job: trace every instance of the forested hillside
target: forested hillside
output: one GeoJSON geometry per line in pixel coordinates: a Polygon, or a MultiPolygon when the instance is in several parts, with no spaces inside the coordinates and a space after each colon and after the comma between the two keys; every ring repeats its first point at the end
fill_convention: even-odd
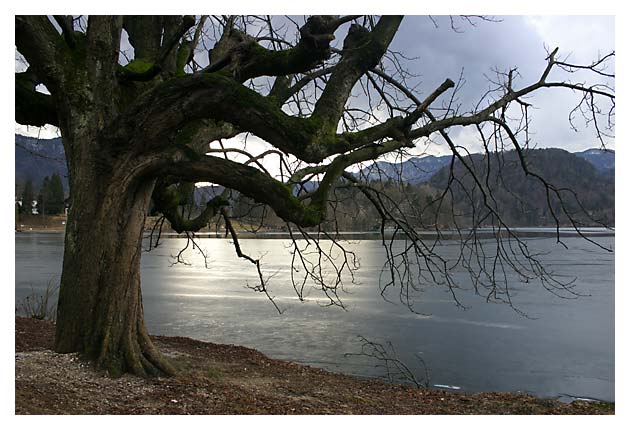
{"type": "MultiPolygon", "coordinates": [[[[491,207],[511,226],[553,226],[557,217],[561,225],[570,226],[570,220],[562,212],[562,204],[579,223],[591,226],[600,224],[614,225],[614,152],[592,149],[577,153],[551,148],[524,151],[524,156],[531,171],[538,174],[559,191],[562,201],[552,192],[550,198],[551,210],[547,204],[547,191],[544,184],[534,176],[526,176],[515,151],[490,154],[489,159],[477,153],[465,158],[466,163],[483,179],[481,189],[464,165],[457,160],[451,170],[449,156],[413,158],[401,163],[379,162],[362,170],[358,175],[375,190],[387,191],[391,198],[384,202],[392,211],[406,211],[409,224],[417,228],[452,227],[456,226],[491,225],[493,220],[484,204],[484,191],[491,207]],[[434,200],[445,193],[445,198],[441,204],[434,200]]],[[[19,194],[24,183],[29,177],[38,190],[44,177],[59,173],[67,190],[66,167],[61,139],[43,140],[16,135],[16,183],[19,194]]],[[[341,230],[368,231],[380,229],[380,219],[377,212],[362,192],[346,183],[334,193],[336,201],[329,206],[341,215],[335,224],[325,223],[322,228],[341,230]]],[[[234,216],[242,219],[245,225],[282,229],[284,224],[269,210],[257,205],[235,193],[231,210],[234,216]]],[[[195,190],[194,203],[198,207],[223,188],[202,187],[195,190]]]]}
{"type": "Polygon", "coordinates": [[[465,158],[467,163],[483,181],[480,186],[473,179],[472,175],[462,163],[456,162],[453,169],[445,168],[432,177],[429,184],[437,189],[445,189],[450,182],[450,191],[457,219],[464,220],[468,223],[479,222],[487,216],[489,211],[484,205],[484,191],[488,204],[498,213],[509,226],[554,226],[557,217],[561,225],[570,225],[569,216],[563,213],[563,205],[570,216],[583,225],[614,224],[614,176],[606,169],[599,171],[589,162],[575,154],[559,149],[536,149],[524,151],[523,156],[532,175],[526,175],[516,152],[494,153],[487,157],[475,154],[465,158]],[[544,178],[549,187],[534,174],[544,178]]]}
{"type": "Polygon", "coordinates": [[[63,145],[61,138],[51,139],[40,139],[15,134],[15,182],[20,192],[24,184],[30,179],[34,188],[39,191],[45,177],[50,177],[54,174],[59,174],[65,189],[68,189],[67,176],[67,170],[63,145]]]}

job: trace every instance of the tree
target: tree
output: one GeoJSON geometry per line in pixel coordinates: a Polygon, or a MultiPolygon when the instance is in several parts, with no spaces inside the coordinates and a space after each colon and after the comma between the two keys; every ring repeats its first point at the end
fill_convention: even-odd
{"type": "Polygon", "coordinates": [[[21,213],[31,215],[32,211],[32,203],[34,199],[34,196],[32,180],[30,178],[25,182],[21,197],[22,203],[20,210],[21,213]]]}
{"type": "MultiPolygon", "coordinates": [[[[357,259],[327,232],[321,232],[343,256],[339,267],[319,243],[319,237],[311,231],[334,213],[334,195],[339,188],[355,188],[374,205],[387,253],[390,280],[383,288],[400,283],[401,299],[409,301],[409,287],[424,281],[445,286],[455,294],[457,283],[450,275],[448,263],[412,228],[400,206],[382,191],[362,182],[348,168],[396,152],[403,154],[419,140],[439,136],[452,151],[452,164],[461,163],[473,178],[489,216],[506,239],[518,245],[509,249],[498,247],[496,261],[528,277],[540,277],[548,290],[571,290],[549,276],[502,219],[484,185],[449,136],[448,129],[459,125],[477,128],[486,148],[513,147],[520,155],[520,169],[543,184],[548,195],[560,196],[561,191],[530,170],[523,154],[523,135],[527,136],[528,95],[545,88],[565,88],[584,95],[577,109],[594,122],[599,136],[606,131],[596,100],[615,105],[612,88],[551,79],[551,71],[590,71],[595,77],[610,78],[604,67],[614,57],[614,52],[588,65],[571,64],[559,58],[557,48],[548,54],[547,65],[536,82],[516,88],[516,71],[497,72],[498,82],[473,112],[459,113],[452,103],[457,84],[448,78],[421,100],[391,65],[400,66],[401,56],[387,50],[401,24],[401,16],[312,16],[296,27],[295,36],[276,27],[271,17],[201,16],[106,16],[74,17],[17,16],[16,21],[16,48],[29,67],[15,74],[16,122],[29,125],[52,124],[60,128],[68,164],[70,202],[57,319],[55,349],[60,352],[80,352],[114,375],[129,371],[139,375],[172,374],[176,369],[154,348],[144,324],[140,284],[140,261],[144,225],[149,208],[167,220],[175,231],[186,233],[194,245],[194,233],[217,217],[233,239],[237,255],[255,264],[261,281],[255,289],[269,296],[259,261],[242,251],[230,217],[231,190],[273,210],[293,235],[309,238],[308,243],[293,239],[295,264],[303,265],[304,272],[332,304],[343,305],[337,294],[343,274],[353,269],[357,259]],[[193,217],[180,209],[190,201],[191,184],[205,180],[226,189],[209,199],[204,209],[193,217]],[[223,145],[223,140],[247,133],[263,139],[273,147],[258,155],[223,145]],[[384,121],[368,109],[353,108],[351,93],[362,90],[390,113],[384,121]],[[281,175],[270,174],[259,161],[265,157],[279,157],[281,175]],[[386,233],[407,241],[402,252],[385,241],[386,233]],[[120,49],[123,30],[133,48],[133,59],[120,49]],[[334,265],[337,275],[331,280],[325,278],[322,260],[334,265]],[[316,264],[306,259],[306,247],[313,247],[321,257],[316,264]],[[513,121],[508,114],[520,110],[525,121],[513,121]],[[197,63],[201,55],[208,55],[208,66],[202,67],[197,63]],[[525,266],[515,259],[518,252],[528,258],[525,266]],[[342,46],[331,44],[341,31],[342,46]],[[401,264],[418,271],[415,278],[401,264]]],[[[483,263],[473,277],[476,288],[486,287],[488,297],[509,301],[508,287],[483,263]]],[[[462,258],[474,244],[474,236],[462,235],[462,258]]],[[[433,213],[440,213],[447,192],[432,199],[433,213]]],[[[296,292],[300,297],[305,283],[295,282],[296,292]]]]}
{"type": "Polygon", "coordinates": [[[42,215],[58,215],[64,211],[64,195],[63,184],[59,174],[56,173],[49,177],[44,178],[38,199],[38,206],[40,209],[42,215]]]}
{"type": "Polygon", "coordinates": [[[46,215],[48,207],[49,191],[48,193],[49,187],[50,179],[47,175],[42,181],[42,185],[40,189],[37,199],[37,204],[40,215],[46,215]]]}

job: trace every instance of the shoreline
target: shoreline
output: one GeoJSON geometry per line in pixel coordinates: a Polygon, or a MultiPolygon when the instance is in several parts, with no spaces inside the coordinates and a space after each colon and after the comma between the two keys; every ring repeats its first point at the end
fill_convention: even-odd
{"type": "Polygon", "coordinates": [[[142,379],[129,374],[113,380],[75,355],[53,353],[54,325],[49,322],[15,316],[16,361],[15,414],[379,414],[615,414],[615,403],[577,400],[569,403],[517,393],[464,393],[391,384],[384,381],[328,372],[322,369],[270,358],[256,350],[240,346],[215,344],[182,337],[151,336],[156,345],[178,369],[178,374],[171,378],[142,379]]]}
{"type": "MultiPolygon", "coordinates": [[[[561,237],[615,237],[615,231],[594,227],[584,227],[580,233],[569,227],[561,227],[558,233],[555,228],[547,227],[516,227],[511,230],[520,238],[561,237]]],[[[239,239],[291,239],[291,235],[287,232],[277,231],[258,232],[242,231],[237,231],[239,239]]],[[[333,238],[344,240],[381,240],[380,232],[341,232],[337,234],[329,233],[333,238]]],[[[25,227],[19,230],[15,230],[15,234],[44,233],[65,233],[65,227],[55,227],[45,228],[34,226],[36,227],[25,227]]],[[[196,238],[225,239],[225,233],[219,232],[202,231],[195,234],[196,238]]],[[[440,239],[448,240],[460,239],[460,232],[444,229],[439,232],[440,239]]],[[[480,239],[496,237],[495,233],[482,228],[477,230],[476,237],[480,239]]],[[[184,238],[188,236],[172,231],[164,231],[160,236],[164,239],[175,238],[184,238]]],[[[419,237],[428,238],[437,238],[438,234],[434,230],[417,231],[419,237]]],[[[145,228],[144,235],[145,239],[150,236],[151,230],[145,228]]],[[[385,239],[391,239],[391,232],[386,232],[385,239]]],[[[302,234],[298,232],[292,235],[301,239],[302,234]]],[[[462,229],[462,233],[469,230],[462,229]]],[[[316,231],[313,235],[317,235],[316,231]]]]}

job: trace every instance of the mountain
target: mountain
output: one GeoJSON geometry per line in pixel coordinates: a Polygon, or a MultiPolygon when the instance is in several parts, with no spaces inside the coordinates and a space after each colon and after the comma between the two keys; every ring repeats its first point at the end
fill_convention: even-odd
{"type": "MultiPolygon", "coordinates": [[[[383,161],[379,161],[362,169],[359,173],[359,177],[364,178],[371,182],[376,181],[398,180],[415,185],[426,182],[443,167],[447,165],[451,162],[451,155],[437,156],[427,155],[429,156],[417,157],[411,158],[401,163],[397,162],[392,163],[383,161]]],[[[604,150],[593,148],[580,152],[576,152],[575,155],[580,158],[585,160],[594,166],[599,173],[605,176],[614,178],[615,157],[614,150],[604,150]]]]}
{"type": "MultiPolygon", "coordinates": [[[[491,190],[494,199],[488,199],[489,203],[510,226],[537,226],[554,225],[556,215],[564,226],[570,224],[568,219],[563,213],[562,206],[579,221],[589,225],[596,224],[587,215],[606,224],[614,224],[614,180],[610,181],[610,176],[601,174],[596,167],[585,157],[555,148],[541,149],[525,150],[523,153],[530,171],[539,175],[561,192],[562,201],[552,192],[549,197],[552,209],[549,209],[547,193],[544,184],[535,177],[525,175],[516,151],[490,154],[489,159],[487,155],[475,154],[464,158],[484,184],[491,190]]],[[[454,208],[464,222],[471,218],[475,209],[477,219],[482,219],[489,212],[484,207],[482,192],[467,169],[457,160],[453,170],[454,179],[451,183],[451,194],[454,208]]],[[[431,187],[440,190],[447,186],[451,170],[447,167],[435,174],[428,183],[431,187]]]]}
{"type": "Polygon", "coordinates": [[[612,169],[613,171],[613,175],[614,177],[615,158],[615,154],[614,150],[605,150],[594,148],[592,149],[588,149],[584,151],[575,153],[575,155],[587,161],[593,165],[599,172],[605,174],[612,169]]]}
{"type": "Polygon", "coordinates": [[[444,166],[451,162],[451,155],[441,156],[426,155],[428,156],[411,158],[401,163],[392,163],[383,161],[379,161],[364,168],[360,171],[358,177],[365,178],[369,181],[386,181],[390,179],[394,181],[400,181],[416,185],[427,181],[438,171],[444,166]]]}
{"type": "Polygon", "coordinates": [[[39,191],[43,180],[46,176],[50,177],[53,173],[58,173],[61,177],[66,194],[68,190],[67,169],[65,161],[65,154],[61,138],[49,139],[40,139],[15,134],[15,181],[17,185],[21,186],[30,178],[33,182],[34,190],[39,191]]]}

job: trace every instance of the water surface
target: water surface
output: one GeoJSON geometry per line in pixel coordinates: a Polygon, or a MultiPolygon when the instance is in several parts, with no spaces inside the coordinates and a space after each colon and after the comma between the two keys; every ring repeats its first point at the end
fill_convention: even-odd
{"type": "MultiPolygon", "coordinates": [[[[198,241],[209,255],[207,270],[200,255],[189,252],[184,254],[190,265],[170,265],[172,258],[185,243],[185,239],[167,239],[161,247],[143,255],[142,264],[143,295],[147,326],[152,334],[186,336],[207,341],[243,345],[257,349],[272,357],[322,367],[334,371],[366,376],[384,375],[371,359],[344,354],[360,351],[359,335],[381,343],[391,342],[399,358],[423,378],[424,372],[418,354],[428,366],[431,385],[457,386],[466,391],[522,391],[545,397],[584,397],[612,401],[614,397],[614,256],[576,237],[564,238],[568,250],[556,244],[553,237],[527,238],[531,249],[550,252],[544,260],[558,273],[577,277],[577,290],[589,296],[576,299],[561,299],[547,292],[536,283],[525,284],[512,276],[514,303],[531,318],[526,318],[504,305],[490,303],[466,290],[457,294],[467,309],[456,308],[447,290],[428,288],[416,309],[426,315],[415,314],[399,303],[387,303],[379,293],[379,275],[385,256],[379,241],[353,241],[347,246],[360,256],[361,267],[356,273],[356,285],[348,284],[342,298],[347,308],[326,307],[315,290],[304,303],[298,301],[290,283],[290,256],[286,239],[243,239],[240,246],[253,257],[261,257],[271,293],[284,312],[280,315],[266,297],[247,288],[258,283],[256,271],[251,264],[236,257],[231,242],[225,239],[205,238],[198,241]]],[[[50,233],[16,234],[16,303],[34,290],[43,290],[49,280],[60,278],[64,236],[50,233]]],[[[596,238],[607,247],[614,247],[614,236],[596,238]]],[[[456,269],[454,276],[464,280],[464,273],[456,269]]],[[[450,253],[447,243],[442,252],[450,253]]]]}

